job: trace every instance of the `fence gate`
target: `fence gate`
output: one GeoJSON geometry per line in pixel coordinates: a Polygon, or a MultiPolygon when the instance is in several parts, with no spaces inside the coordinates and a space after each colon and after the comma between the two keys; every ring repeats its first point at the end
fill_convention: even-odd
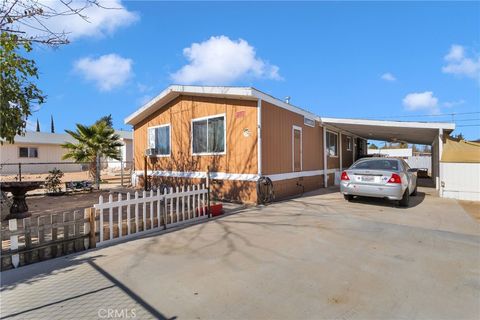
{"type": "Polygon", "coordinates": [[[128,192],[125,199],[120,192],[115,201],[112,194],[110,194],[107,203],[101,195],[98,202],[94,207],[98,216],[100,236],[96,246],[100,246],[135,235],[165,229],[170,226],[174,226],[197,220],[201,220],[208,217],[207,198],[208,189],[203,184],[186,187],[165,189],[162,194],[160,190],[147,192],[145,190],[140,196],[137,190],[133,196],[128,192]]]}

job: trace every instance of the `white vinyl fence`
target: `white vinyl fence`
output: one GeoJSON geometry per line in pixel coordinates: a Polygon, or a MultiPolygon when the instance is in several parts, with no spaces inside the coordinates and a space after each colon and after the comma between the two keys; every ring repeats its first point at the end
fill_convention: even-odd
{"type": "Polygon", "coordinates": [[[410,168],[427,169],[429,174],[433,173],[432,172],[432,163],[431,156],[411,156],[404,160],[409,164],[410,168]]]}
{"type": "Polygon", "coordinates": [[[99,218],[99,226],[100,239],[97,243],[98,247],[109,243],[113,241],[124,239],[132,235],[136,235],[167,228],[167,226],[174,226],[185,223],[207,218],[207,205],[208,189],[203,185],[194,185],[186,187],[165,189],[162,194],[160,190],[147,192],[143,191],[141,198],[137,191],[132,198],[130,193],[126,193],[126,199],[123,199],[122,194],[118,194],[118,198],[114,202],[113,195],[109,195],[108,202],[104,202],[103,196],[99,196],[99,202],[94,207],[99,218]]]}

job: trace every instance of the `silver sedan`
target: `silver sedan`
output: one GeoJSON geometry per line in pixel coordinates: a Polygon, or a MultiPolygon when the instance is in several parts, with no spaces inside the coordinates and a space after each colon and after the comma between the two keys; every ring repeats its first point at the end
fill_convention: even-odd
{"type": "Polygon", "coordinates": [[[346,200],[350,200],[355,196],[361,196],[381,198],[386,198],[390,200],[398,200],[400,205],[406,207],[409,205],[410,195],[415,196],[417,192],[417,169],[411,169],[404,160],[395,158],[377,158],[364,158],[357,161],[348,169],[342,172],[341,176],[340,189],[346,200]]]}

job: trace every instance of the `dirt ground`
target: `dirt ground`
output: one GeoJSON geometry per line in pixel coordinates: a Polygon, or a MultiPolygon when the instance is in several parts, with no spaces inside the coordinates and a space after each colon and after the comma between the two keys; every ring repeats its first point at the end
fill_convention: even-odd
{"type": "Polygon", "coordinates": [[[93,205],[97,203],[100,195],[108,199],[109,194],[114,194],[114,199],[116,199],[119,193],[135,192],[135,189],[123,189],[116,188],[112,189],[96,190],[90,192],[80,192],[68,194],[61,196],[50,196],[42,195],[27,197],[27,205],[29,206],[29,210],[32,214],[32,216],[39,215],[52,214],[79,210],[83,211],[83,209],[93,207],[93,205]]]}
{"type": "Polygon", "coordinates": [[[459,200],[458,202],[466,212],[470,214],[476,221],[480,223],[480,202],[470,201],[465,201],[459,200]]]}

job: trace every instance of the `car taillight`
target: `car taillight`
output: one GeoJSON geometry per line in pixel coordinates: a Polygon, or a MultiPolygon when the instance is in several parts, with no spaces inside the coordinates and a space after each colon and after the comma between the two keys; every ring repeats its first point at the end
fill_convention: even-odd
{"type": "Polygon", "coordinates": [[[346,171],[343,171],[341,175],[341,179],[342,181],[346,181],[350,180],[348,175],[346,171]]]}
{"type": "Polygon", "coordinates": [[[395,183],[400,184],[402,183],[401,178],[398,174],[393,173],[389,180],[387,181],[390,183],[395,183]]]}

